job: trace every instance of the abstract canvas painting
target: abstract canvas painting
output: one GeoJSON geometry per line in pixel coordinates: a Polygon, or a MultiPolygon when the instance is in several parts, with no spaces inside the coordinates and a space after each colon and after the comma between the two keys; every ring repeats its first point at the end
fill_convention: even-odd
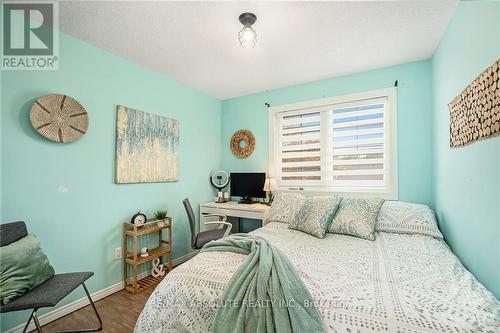
{"type": "Polygon", "coordinates": [[[178,154],[179,138],[179,122],[173,119],[132,109],[124,106],[117,106],[116,165],[116,183],[137,183],[178,181],[179,158],[178,154]]]}

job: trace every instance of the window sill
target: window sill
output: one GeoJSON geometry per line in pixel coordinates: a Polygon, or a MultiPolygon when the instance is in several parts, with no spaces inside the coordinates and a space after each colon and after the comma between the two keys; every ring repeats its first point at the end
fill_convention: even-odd
{"type": "Polygon", "coordinates": [[[310,187],[288,186],[278,186],[278,191],[286,192],[291,193],[300,193],[306,196],[317,195],[336,195],[356,197],[377,197],[382,198],[388,200],[398,200],[398,195],[397,191],[391,191],[385,188],[342,188],[320,187],[310,187]]]}

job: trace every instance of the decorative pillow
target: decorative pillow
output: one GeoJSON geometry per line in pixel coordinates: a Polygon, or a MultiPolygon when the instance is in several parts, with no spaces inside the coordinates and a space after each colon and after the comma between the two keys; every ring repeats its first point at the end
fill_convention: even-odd
{"type": "Polygon", "coordinates": [[[377,216],[384,201],[383,199],[375,198],[343,198],[340,204],[338,211],[333,220],[329,230],[330,233],[344,234],[371,240],[375,239],[374,233],[377,216]]]}
{"type": "Polygon", "coordinates": [[[266,222],[275,222],[290,223],[301,208],[304,203],[306,199],[303,195],[295,193],[277,192],[274,199],[270,209],[266,218],[266,222]]]}
{"type": "Polygon", "coordinates": [[[337,196],[331,197],[315,197],[306,199],[302,207],[290,223],[289,228],[292,229],[302,231],[318,238],[324,238],[327,230],[331,223],[337,209],[342,198],[337,196]]]}
{"type": "Polygon", "coordinates": [[[5,305],[9,303],[29,290],[39,285],[54,275],[54,269],[50,264],[47,257],[43,252],[40,246],[38,239],[32,233],[15,242],[1,247],[0,248],[0,302],[5,305]]]}
{"type": "Polygon", "coordinates": [[[434,213],[429,207],[425,205],[396,201],[386,201],[381,208],[377,220],[376,227],[376,231],[412,234],[422,234],[431,236],[440,239],[444,238],[438,228],[434,213]]]}

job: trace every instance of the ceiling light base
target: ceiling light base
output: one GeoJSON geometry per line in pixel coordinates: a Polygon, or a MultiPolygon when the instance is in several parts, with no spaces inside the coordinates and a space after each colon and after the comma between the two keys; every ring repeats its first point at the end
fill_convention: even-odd
{"type": "Polygon", "coordinates": [[[244,13],[239,16],[239,21],[245,26],[254,24],[257,18],[255,14],[246,12],[248,13],[244,13]]]}

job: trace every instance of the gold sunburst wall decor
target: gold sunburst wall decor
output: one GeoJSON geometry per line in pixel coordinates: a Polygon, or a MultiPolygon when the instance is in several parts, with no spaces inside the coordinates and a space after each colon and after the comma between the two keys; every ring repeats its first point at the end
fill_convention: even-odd
{"type": "Polygon", "coordinates": [[[235,156],[242,158],[246,158],[250,156],[253,152],[255,148],[255,138],[253,134],[248,130],[243,129],[238,131],[234,133],[231,139],[230,144],[231,149],[235,156]]]}
{"type": "Polygon", "coordinates": [[[50,140],[62,143],[68,143],[76,141],[82,137],[87,132],[89,121],[88,114],[85,109],[80,103],[70,96],[59,94],[49,94],[38,99],[31,108],[30,115],[30,120],[34,129],[44,137],[50,140]]]}

